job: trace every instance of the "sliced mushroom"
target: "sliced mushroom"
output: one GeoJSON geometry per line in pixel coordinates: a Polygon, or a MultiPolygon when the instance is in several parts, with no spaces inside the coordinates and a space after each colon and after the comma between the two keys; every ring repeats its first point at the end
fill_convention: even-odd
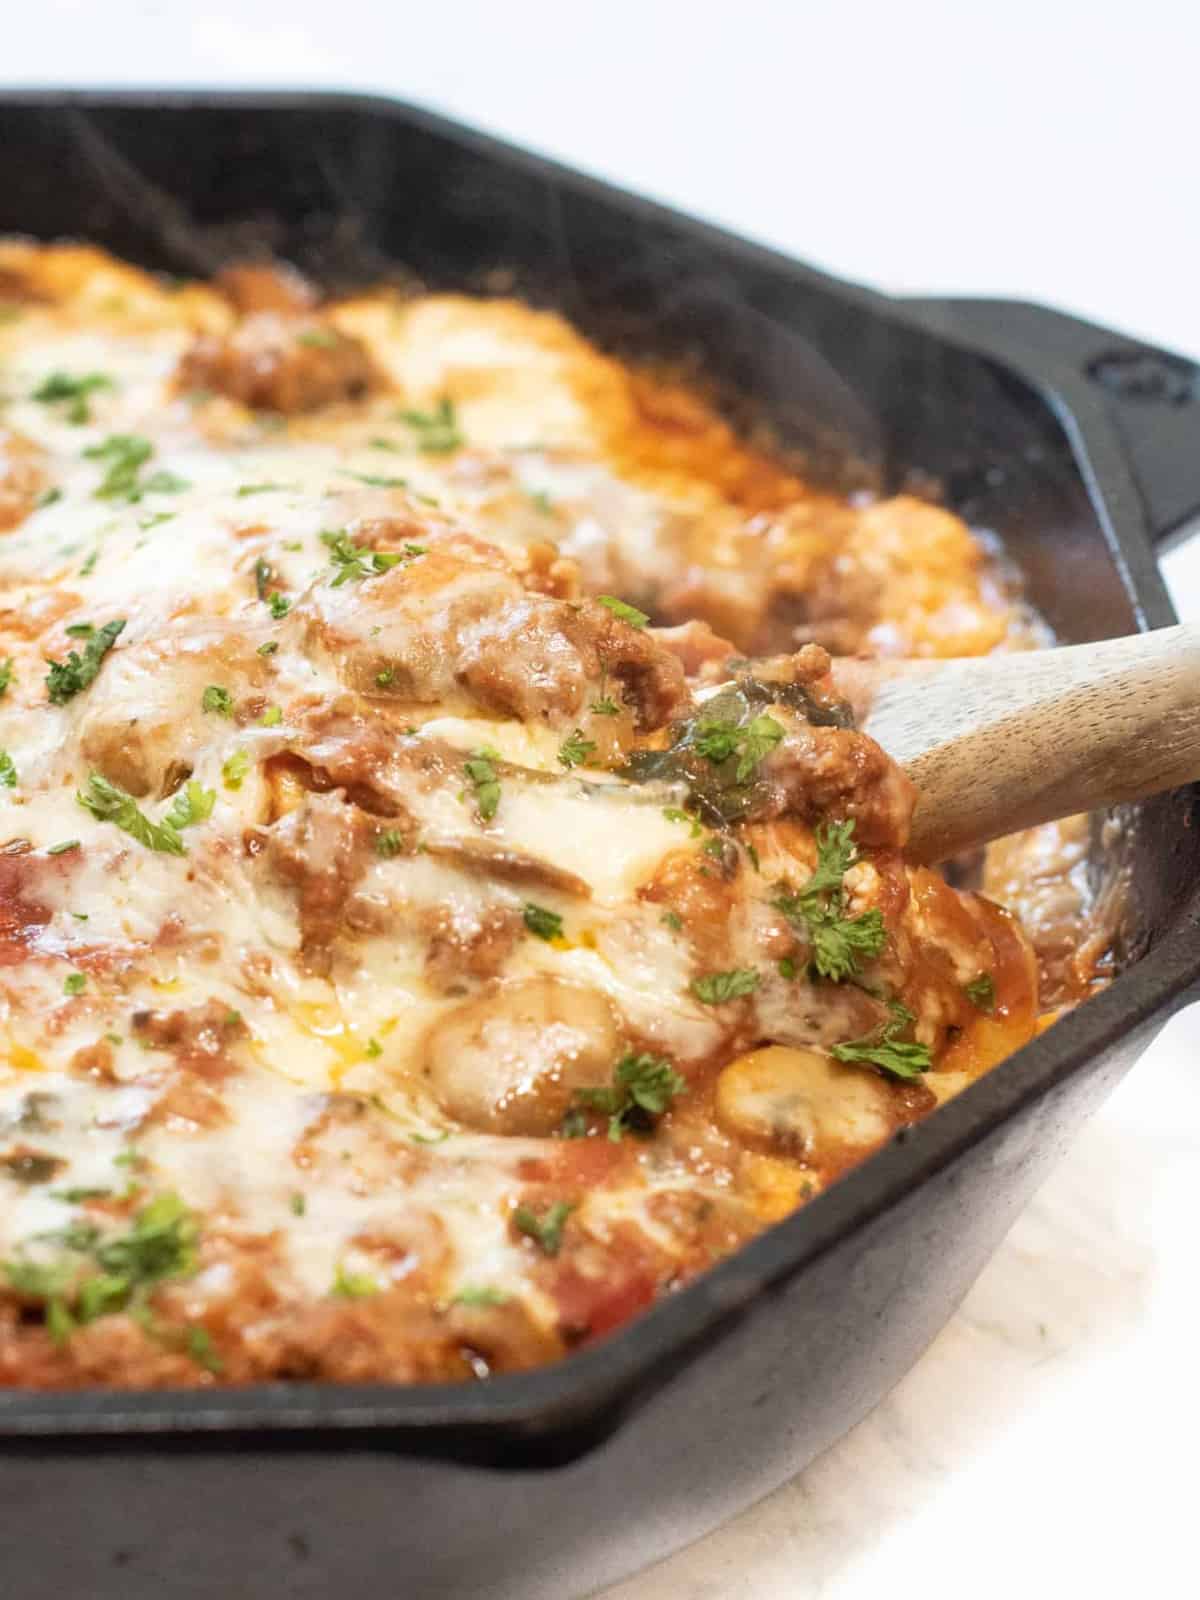
{"type": "Polygon", "coordinates": [[[889,1087],[874,1073],[852,1065],[844,1065],[819,1052],[773,1045],[739,1057],[722,1070],[716,1084],[716,1114],[723,1127],[734,1136],[794,1155],[818,1159],[835,1148],[874,1146],[888,1136],[894,1122],[889,1087]]]}
{"type": "Polygon", "coordinates": [[[441,1106],[450,1116],[478,1130],[509,1135],[545,1136],[559,1128],[578,1088],[602,1086],[610,1082],[621,1044],[617,1022],[607,998],[593,990],[545,975],[497,987],[455,1009],[435,1026],[425,1042],[424,1075],[441,1106]]]}

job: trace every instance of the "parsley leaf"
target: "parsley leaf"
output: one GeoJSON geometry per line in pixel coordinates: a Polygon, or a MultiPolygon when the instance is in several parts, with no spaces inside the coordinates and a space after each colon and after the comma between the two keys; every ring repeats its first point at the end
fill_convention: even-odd
{"type": "Polygon", "coordinates": [[[417,435],[417,449],[423,453],[432,454],[444,454],[454,452],[466,442],[458,426],[454,404],[449,397],[443,396],[434,411],[403,410],[398,413],[398,418],[407,424],[417,435]]]}
{"type": "Polygon", "coordinates": [[[565,1223],[575,1207],[571,1202],[561,1201],[553,1204],[541,1219],[529,1206],[521,1205],[513,1211],[513,1222],[518,1231],[533,1240],[547,1257],[557,1256],[560,1250],[565,1223]]]}
{"type": "Polygon", "coordinates": [[[511,1297],[503,1291],[489,1286],[478,1286],[466,1285],[455,1294],[450,1303],[476,1307],[493,1307],[508,1304],[511,1297]]]}
{"type": "Polygon", "coordinates": [[[233,700],[228,691],[219,685],[209,685],[204,689],[201,703],[203,711],[227,717],[232,716],[233,706],[233,700]]]}
{"type": "Polygon", "coordinates": [[[963,986],[966,997],[981,1011],[989,1015],[994,1012],[996,999],[995,983],[991,974],[984,972],[963,986]]]}
{"type": "Polygon", "coordinates": [[[932,1060],[930,1048],[919,1042],[901,1039],[897,1036],[913,1021],[913,1014],[905,1006],[893,1005],[893,1016],[891,1021],[862,1038],[835,1045],[830,1053],[841,1062],[869,1064],[902,1080],[915,1080],[931,1068],[932,1060]]]}
{"type": "Polygon", "coordinates": [[[586,738],[581,729],[576,728],[560,747],[557,758],[560,764],[569,770],[586,763],[597,747],[596,742],[586,738]]]}
{"type": "Polygon", "coordinates": [[[55,704],[64,704],[93,682],[105,657],[126,625],[125,619],[114,619],[93,632],[84,645],[82,655],[72,649],[63,663],[47,657],[47,664],[50,669],[45,680],[50,701],[55,704]]]}
{"type": "Polygon", "coordinates": [[[853,919],[845,916],[844,874],[859,859],[853,837],[853,819],[819,828],[816,837],[818,859],[815,871],[799,892],[780,895],[772,902],[805,937],[810,947],[812,970],[819,976],[838,983],[859,975],[863,962],[879,956],[886,942],[886,930],[880,910],[874,908],[853,919]]]}
{"type": "Polygon", "coordinates": [[[153,456],[153,447],[149,440],[137,435],[111,435],[100,444],[91,447],[83,452],[85,458],[107,463],[107,473],[94,493],[94,498],[123,499],[132,503],[141,499],[143,491],[138,475],[142,467],[153,456]]]}
{"type": "Polygon", "coordinates": [[[13,677],[13,660],[10,656],[0,661],[0,699],[4,696],[11,684],[13,677]]]}
{"type": "Polygon", "coordinates": [[[235,790],[239,790],[251,766],[251,759],[248,749],[239,749],[227,758],[222,767],[222,774],[226,787],[235,790]]]}
{"type": "Polygon", "coordinates": [[[350,1272],[340,1263],[337,1268],[331,1294],[340,1298],[352,1299],[367,1298],[379,1292],[379,1286],[374,1278],[366,1274],[350,1272]]]}
{"type": "Polygon", "coordinates": [[[732,970],[707,974],[693,981],[690,988],[696,998],[706,1004],[720,1004],[752,994],[759,986],[760,974],[754,969],[732,969],[732,970]]]}
{"type": "Polygon", "coordinates": [[[775,719],[766,714],[759,714],[743,726],[719,716],[700,717],[696,725],[694,744],[697,753],[715,765],[720,765],[736,756],[737,761],[734,773],[735,782],[740,785],[748,782],[761,762],[783,739],[785,730],[775,719]]]}
{"type": "Polygon", "coordinates": [[[16,787],[18,780],[17,772],[11,757],[7,751],[0,750],[0,786],[7,787],[16,787]]]}
{"type": "Polygon", "coordinates": [[[63,987],[65,995],[74,997],[82,994],[86,987],[86,975],[81,972],[72,972],[65,978],[63,987]]]}
{"type": "Polygon", "coordinates": [[[278,591],[274,591],[267,598],[268,607],[273,619],[280,620],[287,615],[291,608],[292,603],[290,599],[278,591]]]}
{"type": "Polygon", "coordinates": [[[127,1233],[105,1239],[95,1224],[76,1222],[52,1237],[68,1251],[89,1257],[98,1271],[84,1277],[68,1259],[46,1266],[20,1258],[4,1263],[5,1274],[17,1292],[44,1302],[47,1325],[53,1337],[68,1337],[77,1322],[86,1323],[115,1311],[145,1312],[146,1296],[158,1284],[170,1278],[190,1276],[197,1266],[198,1221],[174,1192],[163,1192],[139,1211],[127,1233]]]}
{"type": "Polygon", "coordinates": [[[64,401],[68,402],[63,414],[66,421],[73,425],[87,424],[91,416],[88,400],[92,392],[113,388],[112,379],[101,373],[92,373],[75,377],[60,370],[49,375],[31,395],[32,400],[48,405],[64,401]]]}
{"type": "Polygon", "coordinates": [[[359,580],[383,573],[403,562],[425,553],[425,548],[417,544],[407,543],[402,551],[377,551],[355,544],[344,530],[323,531],[319,536],[330,552],[330,560],[336,570],[331,586],[338,587],[351,580],[359,580]]]}
{"type": "Polygon", "coordinates": [[[388,829],[378,835],[375,840],[375,852],[384,859],[390,859],[401,853],[404,848],[404,838],[400,831],[395,829],[388,829]]]}
{"type": "Polygon", "coordinates": [[[215,790],[203,788],[197,780],[190,780],[176,794],[164,820],[176,829],[207,820],[213,811],[216,798],[215,790]]]}
{"type": "Polygon", "coordinates": [[[235,492],[236,497],[241,498],[272,492],[283,492],[295,487],[291,485],[273,482],[262,482],[260,483],[250,483],[239,485],[235,492]]]}
{"type": "Polygon", "coordinates": [[[196,1363],[214,1374],[220,1374],[224,1369],[224,1364],[216,1352],[210,1335],[206,1329],[199,1325],[193,1325],[188,1328],[185,1341],[187,1352],[196,1363]]]}
{"type": "MultiPolygon", "coordinates": [[[[644,1135],[651,1131],[654,1120],[666,1111],[676,1096],[686,1091],[687,1081],[676,1073],[668,1060],[645,1053],[628,1052],[616,1065],[613,1084],[607,1087],[577,1089],[574,1096],[578,1104],[609,1115],[608,1138],[617,1143],[626,1130],[644,1135]]],[[[585,1131],[570,1115],[565,1131],[571,1134],[585,1131]]]]}
{"type": "Polygon", "coordinates": [[[500,783],[494,763],[502,758],[491,746],[484,746],[474,752],[471,758],[464,763],[464,772],[473,789],[477,812],[481,821],[490,821],[496,816],[501,794],[500,783]]]}
{"type": "Polygon", "coordinates": [[[549,942],[562,937],[563,927],[563,920],[560,915],[546,908],[527,901],[522,909],[525,926],[530,933],[543,940],[549,942]]]}
{"type": "Polygon", "coordinates": [[[360,473],[345,469],[340,469],[344,474],[367,486],[383,488],[407,488],[407,479],[402,477],[360,473]]]}
{"type": "Polygon", "coordinates": [[[690,829],[689,837],[696,838],[702,834],[703,830],[699,820],[693,815],[685,810],[678,807],[665,807],[661,815],[668,821],[677,822],[689,825],[690,829]]]}
{"type": "Polygon", "coordinates": [[[591,704],[591,709],[594,714],[609,717],[615,717],[621,715],[621,707],[610,697],[606,695],[591,704]]]}
{"type": "Polygon", "coordinates": [[[635,628],[640,629],[645,627],[649,621],[649,615],[614,596],[600,595],[596,597],[599,603],[603,605],[615,616],[635,628]]]}
{"type": "Polygon", "coordinates": [[[87,791],[77,791],[77,801],[99,821],[111,822],[129,834],[146,848],[181,856],[187,853],[176,824],[169,815],[160,823],[153,822],[142,813],[133,797],[94,771],[89,777],[87,791]]]}

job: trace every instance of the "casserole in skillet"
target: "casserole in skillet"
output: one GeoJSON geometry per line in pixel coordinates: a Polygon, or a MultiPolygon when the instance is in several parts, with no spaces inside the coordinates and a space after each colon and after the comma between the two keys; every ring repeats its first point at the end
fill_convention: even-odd
{"type": "MultiPolygon", "coordinates": [[[[1190,796],[1140,806],[1123,834],[1134,890],[1120,948],[1124,970],[1106,990],[790,1217],[624,1329],[536,1372],[501,1375],[487,1384],[319,1387],[304,1382],[136,1395],[11,1393],[0,1408],[6,1492],[20,1512],[0,1534],[2,1556],[33,1599],[115,1583],[136,1596],[240,1589],[252,1570],[258,1594],[326,1595],[331,1584],[377,1588],[381,1571],[424,1594],[536,1597],[587,1592],[707,1529],[799,1467],[864,1413],[933,1336],[1071,1132],[1191,983],[1198,967],[1190,796]]],[[[3,102],[3,229],[88,237],[155,268],[204,277],[263,237],[322,281],[374,282],[397,260],[434,285],[472,288],[483,259],[514,267],[522,290],[593,334],[657,356],[701,347],[715,379],[756,400],[779,434],[824,468],[848,460],[880,491],[899,487],[914,468],[940,479],[954,508],[1002,534],[1035,606],[1062,639],[1083,639],[1171,620],[1147,537],[1180,521],[1200,498],[1185,443],[1189,411],[1152,372],[1191,373],[1187,364],[1032,307],[907,306],[850,286],[404,107],[322,96],[32,96],[3,102]]]]}
{"type": "Polygon", "coordinates": [[[610,1331],[776,1221],[1032,1036],[1038,1011],[1034,950],[1000,907],[904,860],[913,789],[839,701],[825,647],[952,655],[1023,643],[1033,630],[1000,570],[955,515],[909,496],[855,502],[816,491],[742,444],[694,394],[603,357],[558,318],[511,301],[380,292],[326,306],[291,268],[232,265],[211,286],[166,286],[87,247],[0,244],[4,413],[0,741],[6,1067],[0,1089],[1,1376],[11,1384],[171,1386],[294,1377],[445,1382],[541,1364],[610,1331]]]}

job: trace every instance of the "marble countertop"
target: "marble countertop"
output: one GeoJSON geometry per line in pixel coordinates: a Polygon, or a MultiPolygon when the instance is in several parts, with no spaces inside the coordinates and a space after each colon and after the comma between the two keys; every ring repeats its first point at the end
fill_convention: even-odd
{"type": "MultiPolygon", "coordinates": [[[[748,0],[733,8],[676,0],[606,0],[604,7],[535,0],[459,0],[449,7],[382,7],[374,0],[207,0],[201,9],[144,0],[38,0],[5,35],[0,87],[145,83],[353,88],[413,98],[765,240],[828,269],[893,291],[1012,295],[1052,303],[1195,355],[1200,354],[1200,220],[1195,197],[1194,73],[1200,18],[1173,0],[1145,0],[1136,8],[1019,0],[988,10],[941,0],[835,6],[748,0]]],[[[924,1600],[1084,1594],[1093,1600],[1144,1592],[1170,1597],[1195,1592],[1192,1477],[1200,1316],[1194,1220],[1200,1208],[1200,1010],[1177,1017],[1089,1126],[1020,1220],[947,1329],[893,1394],[845,1440],[757,1508],[657,1568],[610,1591],[604,1600],[862,1600],[918,1589],[924,1600]]],[[[1169,576],[1182,614],[1200,619],[1200,540],[1171,557],[1169,576]]]]}

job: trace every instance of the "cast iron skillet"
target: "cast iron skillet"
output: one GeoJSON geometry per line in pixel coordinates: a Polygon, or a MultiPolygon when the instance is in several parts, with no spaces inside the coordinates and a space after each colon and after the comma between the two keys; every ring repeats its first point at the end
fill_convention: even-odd
{"type": "MultiPolygon", "coordinates": [[[[860,1419],[908,1368],[947,1318],[1069,1138],[1200,977],[1200,834],[1191,790],[1161,798],[1123,818],[1118,861],[1096,852],[1098,874],[1124,864],[1131,880],[1121,941],[1124,970],[1112,986],[794,1216],[621,1333],[559,1366],[474,1387],[322,1388],[300,1383],[229,1392],[2,1396],[0,1401],[0,1572],[21,1600],[117,1592],[129,1600],[213,1594],[315,1600],[337,1593],[427,1599],[570,1600],[669,1553],[779,1484],[860,1419]]],[[[265,243],[334,286],[379,279],[403,264],[433,286],[505,287],[555,306],[604,343],[677,359],[699,353],[709,376],[825,476],[884,487],[925,480],[975,523],[996,530],[1023,571],[1030,596],[1063,640],[1086,640],[1173,621],[1150,543],[1200,508],[1197,371],[1188,362],[1036,307],[1002,303],[900,302],[838,282],[748,243],[402,105],[336,95],[38,94],[0,96],[0,230],[86,237],[156,269],[196,275],[265,243]]]]}

